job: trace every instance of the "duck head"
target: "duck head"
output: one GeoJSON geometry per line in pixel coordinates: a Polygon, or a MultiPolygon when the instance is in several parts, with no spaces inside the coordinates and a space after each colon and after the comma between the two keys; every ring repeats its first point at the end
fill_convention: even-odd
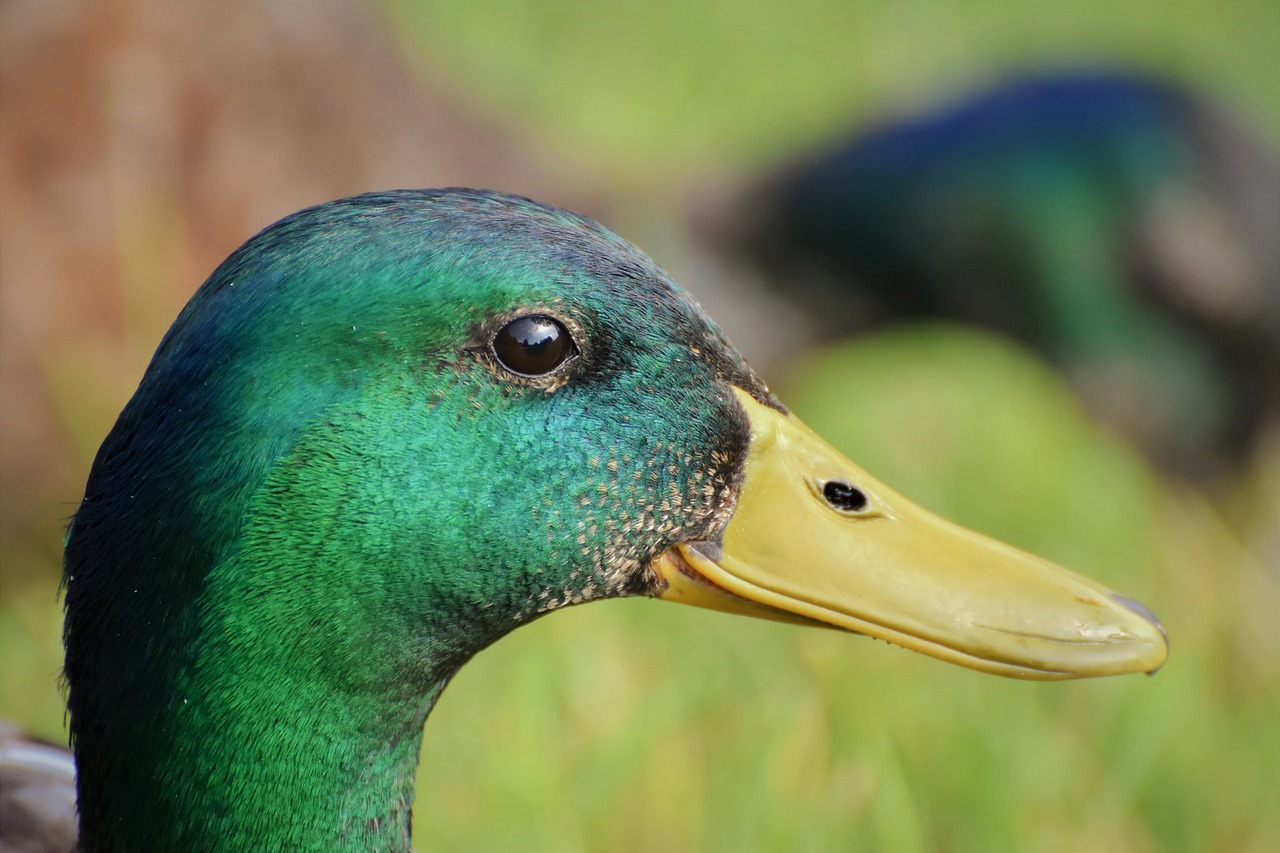
{"type": "Polygon", "coordinates": [[[792,416],[686,294],[638,250],[586,219],[530,201],[487,192],[444,190],[369,194],[311,208],[267,228],[225,261],[182,311],[97,457],[66,548],[66,669],[84,835],[97,846],[251,847],[272,841],[358,847],[406,842],[414,766],[423,720],[450,676],[474,653],[539,614],[592,599],[640,595],[875,636],[973,669],[1030,679],[1153,672],[1167,654],[1163,633],[1145,608],[1067,570],[939,520],[861,471],[792,416]]]}

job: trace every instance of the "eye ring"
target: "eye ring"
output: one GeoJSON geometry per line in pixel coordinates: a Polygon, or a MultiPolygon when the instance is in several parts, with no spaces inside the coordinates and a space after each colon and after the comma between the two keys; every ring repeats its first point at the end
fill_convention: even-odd
{"type": "Polygon", "coordinates": [[[550,316],[534,313],[513,318],[497,331],[491,343],[491,350],[496,361],[506,370],[518,376],[532,378],[546,376],[577,356],[579,351],[568,328],[560,321],[550,316]]]}

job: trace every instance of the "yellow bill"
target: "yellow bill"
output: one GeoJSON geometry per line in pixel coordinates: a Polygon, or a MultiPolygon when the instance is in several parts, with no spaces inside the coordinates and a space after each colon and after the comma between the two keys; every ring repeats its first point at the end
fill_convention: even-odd
{"type": "Polygon", "coordinates": [[[745,392],[734,389],[750,419],[752,435],[742,494],[720,543],[684,542],[653,560],[663,599],[769,619],[827,626],[865,634],[960,665],[995,674],[1030,679],[1059,679],[1156,671],[1168,657],[1167,639],[1157,619],[1147,608],[1069,570],[941,519],[870,477],[795,418],[759,404],[745,392]]]}

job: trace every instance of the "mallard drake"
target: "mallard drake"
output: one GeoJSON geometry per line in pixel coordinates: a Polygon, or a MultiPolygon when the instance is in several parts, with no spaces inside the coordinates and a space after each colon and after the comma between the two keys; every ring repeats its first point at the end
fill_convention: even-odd
{"type": "Polygon", "coordinates": [[[1163,632],[1147,608],[1062,568],[931,516],[842,457],[790,414],[693,301],[641,252],[586,218],[531,201],[490,192],[454,189],[366,194],[307,209],[270,226],[226,259],[183,309],[96,457],[65,550],[66,674],[83,849],[405,849],[423,722],[451,676],[477,651],[545,612],[595,599],[643,595],[743,614],[870,635],[973,669],[1020,678],[1049,679],[1155,671],[1168,653],[1163,632]]]}
{"type": "Polygon", "coordinates": [[[1253,440],[1280,417],[1280,171],[1274,154],[1213,99],[1184,86],[1131,73],[1070,69],[1022,75],[920,112],[874,123],[763,178],[750,203],[736,205],[720,226],[732,248],[749,256],[791,297],[807,282],[811,312],[833,332],[842,334],[901,318],[941,317],[998,329],[1035,347],[1069,374],[1095,412],[1137,441],[1158,461],[1183,474],[1206,478],[1246,459],[1253,440]]]}

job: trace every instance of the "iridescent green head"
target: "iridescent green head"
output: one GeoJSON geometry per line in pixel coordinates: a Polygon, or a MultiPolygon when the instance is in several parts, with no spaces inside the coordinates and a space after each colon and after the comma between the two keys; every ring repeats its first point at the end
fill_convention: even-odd
{"type": "Polygon", "coordinates": [[[314,720],[316,707],[374,728],[373,741],[402,736],[414,749],[429,701],[463,660],[513,628],[556,606],[651,589],[650,558],[685,538],[714,538],[727,520],[749,436],[747,420],[729,387],[748,388],[768,405],[778,405],[693,302],[644,255],[588,220],[531,202],[490,193],[437,191],[372,194],[304,211],[269,228],[227,260],[201,289],[166,336],[138,391],[100,451],[67,544],[67,667],[74,732],[81,759],[146,750],[161,756],[159,778],[146,761],[84,799],[86,822],[133,809],[132,821],[154,822],[175,790],[187,784],[185,760],[212,751],[199,783],[205,803],[233,795],[240,774],[294,773],[293,751],[318,727],[347,742],[339,724],[314,720]],[[255,769],[208,745],[216,731],[268,725],[255,769]]]}

